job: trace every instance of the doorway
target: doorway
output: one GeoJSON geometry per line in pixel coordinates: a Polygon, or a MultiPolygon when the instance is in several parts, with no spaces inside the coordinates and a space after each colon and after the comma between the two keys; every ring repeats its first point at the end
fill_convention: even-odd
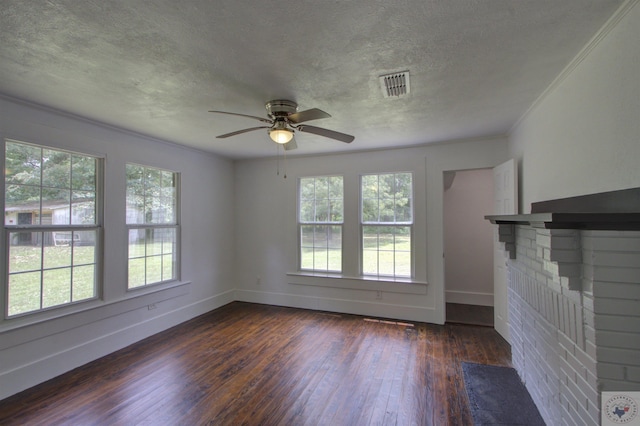
{"type": "Polygon", "coordinates": [[[493,225],[483,217],[493,213],[494,186],[492,169],[444,171],[444,196],[443,200],[444,216],[445,310],[446,322],[480,325],[494,327],[493,225]]]}

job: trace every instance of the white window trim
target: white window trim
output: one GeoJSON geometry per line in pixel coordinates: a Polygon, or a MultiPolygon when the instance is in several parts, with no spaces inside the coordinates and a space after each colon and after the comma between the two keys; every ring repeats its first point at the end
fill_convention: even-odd
{"type": "MultiPolygon", "coordinates": [[[[80,311],[100,301],[103,295],[103,282],[104,254],[103,247],[104,235],[104,187],[105,157],[92,153],[82,152],[41,143],[26,142],[15,138],[3,138],[1,147],[0,160],[4,168],[5,164],[6,146],[7,142],[27,145],[80,156],[91,157],[96,160],[95,165],[95,224],[87,225],[77,224],[71,225],[6,225],[3,218],[2,236],[0,236],[4,243],[0,250],[0,255],[4,260],[0,269],[0,273],[2,277],[2,285],[0,289],[0,305],[3,311],[0,321],[0,329],[4,328],[5,324],[11,324],[17,322],[21,322],[26,319],[30,322],[39,318],[55,316],[60,312],[67,312],[72,313],[80,311]],[[94,286],[94,297],[12,315],[9,315],[8,284],[9,272],[8,268],[10,251],[9,246],[11,233],[17,230],[23,230],[31,232],[55,232],[60,230],[69,231],[96,230],[94,286]]],[[[3,173],[0,185],[5,193],[6,178],[3,173]]],[[[3,195],[1,203],[3,212],[5,209],[5,199],[3,195]]]]}
{"type": "MultiPolygon", "coordinates": [[[[126,162],[125,167],[129,165],[142,167],[145,169],[153,169],[173,173],[175,178],[175,188],[174,223],[164,224],[132,224],[126,223],[125,225],[127,232],[125,276],[125,287],[127,293],[154,291],[149,289],[157,288],[159,286],[163,288],[169,283],[177,283],[181,282],[181,218],[181,173],[177,171],[164,168],[131,162],[126,162]],[[128,237],[130,230],[139,230],[141,229],[175,229],[175,247],[174,260],[175,276],[167,280],[163,280],[151,283],[146,283],[143,285],[133,287],[129,287],[129,246],[128,237]]],[[[126,188],[125,190],[125,198],[126,196],[126,188]]]]}
{"type": "Polygon", "coordinates": [[[415,237],[414,228],[415,218],[415,172],[406,171],[391,171],[368,173],[363,173],[359,175],[358,184],[358,201],[359,241],[359,275],[365,279],[379,279],[384,281],[405,280],[413,280],[416,275],[415,237]],[[406,173],[411,175],[412,182],[411,189],[411,221],[387,222],[365,222],[362,217],[363,202],[362,191],[362,178],[366,176],[390,174],[401,174],[406,173]],[[401,275],[373,274],[367,274],[363,272],[364,264],[363,230],[365,226],[378,227],[410,227],[410,263],[410,276],[401,275]]]}
{"type": "Polygon", "coordinates": [[[344,187],[344,176],[340,174],[330,174],[324,175],[302,176],[296,179],[297,184],[296,191],[296,202],[297,234],[297,268],[299,272],[304,273],[333,274],[341,274],[344,269],[344,244],[343,240],[344,232],[344,210],[345,206],[344,187]],[[342,177],[342,204],[343,208],[342,221],[338,222],[331,221],[313,222],[302,221],[300,214],[301,209],[300,200],[301,180],[311,178],[330,178],[333,177],[342,177]],[[302,248],[302,226],[340,226],[341,230],[341,260],[340,271],[315,269],[307,269],[302,267],[302,258],[301,254],[302,248]]]}

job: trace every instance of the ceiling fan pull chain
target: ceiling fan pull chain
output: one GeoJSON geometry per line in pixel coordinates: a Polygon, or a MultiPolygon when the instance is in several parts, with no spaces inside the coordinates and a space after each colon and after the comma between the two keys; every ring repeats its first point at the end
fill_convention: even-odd
{"type": "Polygon", "coordinates": [[[287,177],[286,170],[286,159],[287,161],[286,152],[286,148],[285,150],[283,145],[283,151],[284,167],[283,165],[284,171],[284,179],[288,178],[287,177]]]}

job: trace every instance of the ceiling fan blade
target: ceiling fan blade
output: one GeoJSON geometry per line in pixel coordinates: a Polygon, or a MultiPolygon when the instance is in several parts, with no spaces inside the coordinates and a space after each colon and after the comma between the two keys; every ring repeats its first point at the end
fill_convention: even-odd
{"type": "Polygon", "coordinates": [[[230,112],[212,110],[207,112],[215,113],[231,115],[237,116],[254,119],[263,122],[272,124],[273,122],[272,120],[260,117],[249,115],[230,112]]]}
{"type": "Polygon", "coordinates": [[[331,117],[331,115],[317,108],[311,109],[291,114],[287,117],[289,121],[295,124],[317,119],[327,118],[331,117]]]}
{"type": "Polygon", "coordinates": [[[256,130],[261,129],[267,129],[271,127],[269,126],[257,126],[259,127],[254,127],[236,131],[229,133],[217,136],[215,137],[218,138],[225,138],[237,135],[256,130]]]}
{"type": "Polygon", "coordinates": [[[295,138],[293,138],[287,143],[283,145],[284,149],[285,150],[287,151],[297,149],[297,144],[295,138]]]}
{"type": "Polygon", "coordinates": [[[340,141],[346,143],[351,143],[355,138],[354,136],[330,130],[313,126],[305,125],[301,125],[296,127],[297,130],[322,136],[340,141]]]}

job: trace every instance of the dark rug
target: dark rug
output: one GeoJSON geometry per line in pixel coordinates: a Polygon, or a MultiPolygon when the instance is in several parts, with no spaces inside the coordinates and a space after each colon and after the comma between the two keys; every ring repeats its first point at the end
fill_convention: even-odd
{"type": "Polygon", "coordinates": [[[502,367],[462,362],[465,385],[470,403],[470,407],[475,425],[539,425],[544,426],[545,424],[538,410],[524,385],[521,381],[515,369],[506,367],[502,367]]]}

